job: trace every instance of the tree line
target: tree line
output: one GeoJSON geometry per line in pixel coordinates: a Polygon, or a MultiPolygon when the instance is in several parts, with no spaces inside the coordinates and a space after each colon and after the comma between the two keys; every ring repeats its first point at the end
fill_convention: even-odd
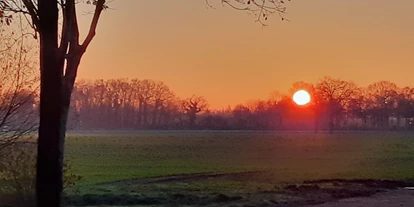
{"type": "Polygon", "coordinates": [[[121,79],[86,81],[79,81],[75,86],[73,91],[69,126],[71,130],[90,130],[109,129],[118,130],[151,129],[176,129],[233,130],[325,130],[332,132],[336,130],[400,130],[413,128],[414,106],[414,87],[399,87],[394,83],[387,81],[381,81],[371,84],[366,87],[358,87],[355,83],[329,77],[323,77],[318,83],[295,82],[287,93],[283,94],[277,91],[270,93],[268,98],[263,100],[254,100],[225,109],[219,110],[209,109],[208,101],[202,96],[193,95],[187,98],[179,98],[170,87],[160,81],[131,79],[133,80],[121,79]],[[293,93],[301,89],[308,91],[311,95],[311,102],[304,106],[298,106],[292,100],[293,93]]]}
{"type": "MultiPolygon", "coordinates": [[[[161,81],[131,79],[120,79],[85,81],[81,80],[74,86],[69,116],[69,130],[129,130],[152,129],[157,130],[170,129],[229,130],[312,130],[316,132],[320,130],[327,130],[331,133],[335,130],[414,130],[414,87],[400,87],[389,81],[381,81],[371,84],[366,87],[359,87],[352,82],[329,77],[325,77],[314,84],[301,81],[293,83],[287,94],[276,91],[271,92],[267,99],[253,100],[224,109],[218,110],[210,109],[208,102],[204,97],[195,95],[185,98],[178,97],[170,87],[161,81]],[[311,102],[304,106],[298,106],[292,100],[293,93],[302,89],[308,91],[311,95],[311,102]]],[[[20,75],[27,69],[8,67],[3,67],[3,73],[7,70],[9,75],[1,78],[0,97],[0,133],[3,137],[0,141],[1,146],[6,146],[22,135],[33,132],[38,124],[39,96],[36,87],[36,79],[20,75]]]]}

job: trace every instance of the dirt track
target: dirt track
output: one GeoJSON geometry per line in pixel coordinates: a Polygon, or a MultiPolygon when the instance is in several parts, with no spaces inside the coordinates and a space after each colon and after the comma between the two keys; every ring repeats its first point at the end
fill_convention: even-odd
{"type": "Polygon", "coordinates": [[[110,183],[101,184],[100,187],[115,190],[113,189],[120,188],[119,192],[157,192],[166,190],[165,186],[169,186],[173,189],[175,194],[166,198],[157,198],[153,201],[151,197],[132,196],[130,200],[133,203],[140,204],[147,199],[157,205],[169,204],[174,203],[179,206],[187,205],[192,206],[201,206],[205,203],[214,203],[210,206],[224,206],[224,202],[228,202],[229,206],[254,206],[256,201],[259,205],[261,201],[266,201],[266,206],[307,207],[414,207],[414,190],[407,190],[403,187],[410,186],[414,186],[413,182],[396,181],[388,180],[360,179],[325,179],[304,181],[300,184],[287,185],[282,188],[272,188],[268,190],[244,191],[244,187],[232,194],[233,191],[223,193],[213,188],[213,190],[203,195],[218,194],[222,197],[199,196],[203,194],[202,190],[194,191],[195,188],[189,190],[187,187],[182,188],[174,184],[187,183],[194,183],[206,181],[219,183],[223,181],[235,181],[246,182],[253,177],[266,180],[266,172],[254,171],[252,172],[207,174],[203,173],[166,176],[140,179],[127,180],[110,183]]]}
{"type": "Polygon", "coordinates": [[[332,202],[330,202],[318,205],[311,205],[306,207],[410,207],[414,206],[414,190],[408,190],[401,189],[397,190],[393,190],[386,192],[376,194],[370,197],[360,197],[344,199],[332,202]]]}

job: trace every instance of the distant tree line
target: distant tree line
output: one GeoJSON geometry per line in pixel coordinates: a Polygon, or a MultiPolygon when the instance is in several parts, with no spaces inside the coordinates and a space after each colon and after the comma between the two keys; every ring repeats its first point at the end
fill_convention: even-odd
{"type": "Polygon", "coordinates": [[[272,92],[266,100],[255,100],[226,109],[220,110],[209,110],[207,100],[201,96],[194,95],[181,100],[164,82],[149,80],[127,79],[80,81],[74,86],[69,124],[70,129],[87,130],[112,129],[116,130],[139,129],[190,129],[233,130],[315,130],[327,130],[331,133],[335,130],[408,130],[413,129],[414,107],[414,88],[406,87],[400,88],[394,83],[387,81],[380,81],[363,88],[358,86],[352,82],[329,77],[325,77],[315,84],[300,81],[293,84],[288,93],[284,94],[276,91],[272,92]],[[312,101],[304,106],[299,106],[294,103],[291,98],[294,92],[301,89],[307,90],[311,95],[312,101]]]}
{"type": "MultiPolygon", "coordinates": [[[[254,100],[221,110],[210,110],[207,100],[202,96],[193,95],[187,98],[179,98],[164,82],[151,80],[125,79],[99,80],[90,81],[80,80],[74,87],[69,118],[69,130],[97,130],[178,129],[223,130],[311,130],[317,132],[321,130],[332,132],[336,130],[414,130],[414,87],[399,87],[394,83],[387,81],[381,81],[371,84],[366,87],[359,87],[352,82],[329,77],[325,77],[316,83],[295,82],[286,94],[275,91],[271,92],[268,98],[263,100],[254,100]],[[298,106],[292,100],[293,93],[301,89],[308,91],[311,95],[311,102],[304,106],[298,106]]],[[[39,104],[35,84],[35,79],[19,76],[20,70],[9,67],[3,67],[3,72],[13,69],[15,75],[4,76],[0,81],[0,136],[0,147],[9,145],[19,137],[36,129],[36,116],[39,104]]]]}
{"type": "Polygon", "coordinates": [[[169,87],[160,81],[131,79],[133,80],[118,79],[116,80],[96,80],[91,82],[81,81],[75,86],[73,92],[69,127],[83,129],[170,129],[175,128],[179,129],[188,127],[195,128],[197,115],[207,110],[207,101],[202,97],[194,95],[186,99],[179,99],[169,87]]]}
{"type": "MultiPolygon", "coordinates": [[[[381,81],[371,84],[366,87],[359,87],[352,82],[329,77],[325,77],[315,84],[300,81],[294,83],[286,94],[275,91],[271,92],[268,98],[263,100],[254,100],[221,110],[210,110],[207,100],[201,96],[193,95],[187,98],[179,98],[164,82],[151,80],[125,79],[99,80],[90,81],[80,80],[74,87],[69,118],[69,130],[99,130],[174,129],[227,130],[311,130],[317,132],[321,130],[332,132],[336,130],[414,130],[414,87],[399,87],[394,83],[387,81],[381,81]],[[298,106],[292,100],[293,93],[301,89],[308,91],[311,95],[311,102],[304,106],[298,106]]],[[[29,78],[30,84],[24,86],[25,82],[21,82],[22,78],[18,79],[20,85],[7,85],[6,81],[20,76],[6,76],[1,79],[0,96],[0,134],[3,134],[0,143],[0,147],[11,143],[22,134],[33,131],[36,127],[37,121],[34,117],[38,110],[38,96],[36,91],[30,88],[36,84],[29,78]],[[7,139],[3,135],[10,135],[7,139]]],[[[3,66],[3,70],[9,69],[3,66]]]]}

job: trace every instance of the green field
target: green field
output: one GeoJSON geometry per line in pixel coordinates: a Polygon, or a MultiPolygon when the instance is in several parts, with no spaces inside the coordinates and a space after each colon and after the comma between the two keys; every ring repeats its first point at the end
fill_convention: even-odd
{"type": "MultiPolygon", "coordinates": [[[[270,190],[289,183],[299,183],[306,180],[344,178],[349,179],[377,179],[410,180],[414,179],[414,134],[406,133],[348,133],[331,135],[323,134],[260,132],[156,132],[96,134],[86,133],[69,135],[66,144],[66,158],[72,162],[74,172],[84,177],[76,187],[67,191],[69,195],[100,194],[110,195],[115,194],[125,196],[135,195],[145,200],[134,203],[164,203],[176,197],[172,193],[179,193],[178,197],[196,196],[200,204],[211,203],[207,195],[224,195],[225,200],[237,196],[251,195],[258,191],[270,190]],[[165,200],[162,202],[151,202],[151,199],[165,200]],[[205,195],[206,200],[200,199],[200,195],[205,195]],[[143,198],[151,198],[149,202],[143,198]]],[[[261,194],[248,199],[255,202],[261,199],[261,194]]],[[[134,204],[133,200],[128,204],[134,204]]]]}

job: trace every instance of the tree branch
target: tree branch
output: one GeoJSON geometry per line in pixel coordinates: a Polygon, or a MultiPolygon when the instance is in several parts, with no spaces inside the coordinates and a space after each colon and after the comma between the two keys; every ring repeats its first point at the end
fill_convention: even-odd
{"type": "Polygon", "coordinates": [[[101,13],[104,8],[105,0],[98,0],[96,4],[95,12],[91,23],[89,32],[85,40],[81,46],[82,48],[82,52],[85,52],[87,48],[96,34],[96,30],[101,13]]]}
{"type": "Polygon", "coordinates": [[[33,25],[36,27],[33,29],[38,30],[39,26],[39,21],[38,12],[35,6],[35,5],[32,0],[22,0],[22,1],[27,8],[28,11],[32,19],[33,25]]]}

